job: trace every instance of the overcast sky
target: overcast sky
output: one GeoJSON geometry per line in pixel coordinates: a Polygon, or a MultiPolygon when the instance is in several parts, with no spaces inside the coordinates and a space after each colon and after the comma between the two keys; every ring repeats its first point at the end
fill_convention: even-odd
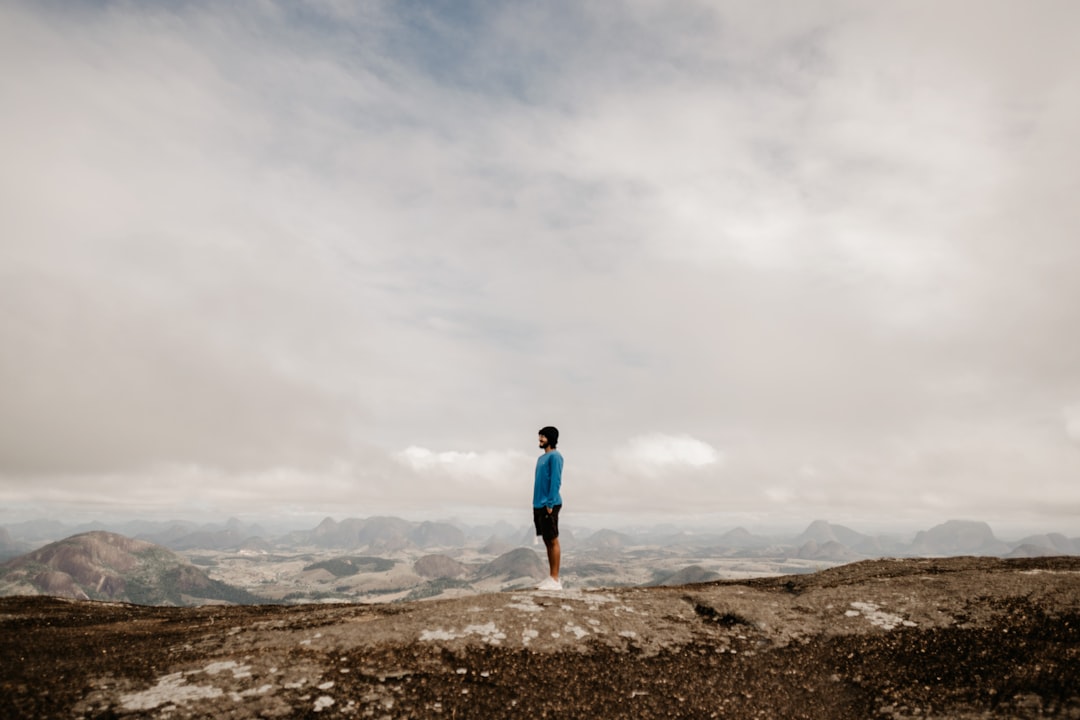
{"type": "Polygon", "coordinates": [[[925,527],[953,517],[1080,534],[1080,4],[1073,2],[532,2],[265,0],[245,2],[3,2],[0,16],[0,524],[40,515],[200,517],[295,515],[515,518],[528,522],[537,428],[554,423],[563,433],[565,516],[611,524],[631,517],[763,526],[825,518],[863,530],[885,524],[925,527]]]}

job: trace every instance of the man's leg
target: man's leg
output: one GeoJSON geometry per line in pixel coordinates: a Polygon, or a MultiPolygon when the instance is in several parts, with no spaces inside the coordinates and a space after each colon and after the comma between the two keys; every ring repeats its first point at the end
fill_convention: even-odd
{"type": "Polygon", "coordinates": [[[554,579],[558,581],[561,555],[559,540],[557,537],[547,541],[545,538],[545,543],[549,562],[550,576],[554,579]]]}

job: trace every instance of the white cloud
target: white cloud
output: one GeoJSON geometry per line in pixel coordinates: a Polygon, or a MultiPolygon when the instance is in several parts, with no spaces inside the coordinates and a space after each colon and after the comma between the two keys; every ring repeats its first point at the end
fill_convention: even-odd
{"type": "Polygon", "coordinates": [[[721,465],[724,460],[723,454],[707,443],[687,435],[670,435],[659,433],[652,433],[631,438],[628,442],[616,449],[611,458],[620,471],[635,474],[653,475],[669,471],[706,468],[721,465]]]}
{"type": "Polygon", "coordinates": [[[1080,403],[1063,408],[1062,413],[1066,432],[1071,439],[1080,442],[1080,403]]]}
{"type": "MultiPolygon", "coordinates": [[[[923,490],[948,486],[950,508],[986,500],[1005,512],[1028,502],[1029,482],[1038,479],[1046,508],[1071,494],[1055,478],[1076,477],[1076,448],[1063,444],[1056,400],[1080,388],[1080,313],[1077,166],[1068,152],[1080,121],[1074,3],[964,3],[928,10],[879,4],[813,3],[780,14],[754,4],[485,4],[468,17],[457,9],[404,16],[401,4],[318,1],[299,12],[295,3],[67,6],[18,1],[0,4],[0,93],[10,101],[0,117],[0,280],[0,491],[37,496],[43,481],[75,493],[82,479],[119,503],[158,467],[203,467],[161,495],[196,486],[221,499],[296,485],[364,503],[412,504],[454,497],[515,505],[533,460],[516,452],[426,448],[532,448],[536,426],[562,426],[571,489],[584,501],[611,469],[634,475],[619,510],[654,506],[656,478],[691,477],[667,502],[673,511],[711,502],[698,479],[721,467],[745,486],[715,494],[749,512],[815,503],[873,514],[907,504],[916,512],[923,490]],[[679,428],[687,434],[641,436],[608,452],[641,427],[679,428]],[[790,480],[807,457],[821,474],[790,480]],[[723,437],[723,451],[697,439],[723,437]]],[[[1062,416],[1069,437],[1080,436],[1074,404],[1062,416]]]]}
{"type": "Polygon", "coordinates": [[[437,452],[418,446],[411,446],[393,456],[399,463],[419,473],[444,473],[456,478],[479,478],[495,481],[515,481],[528,474],[528,466],[531,460],[521,453],[512,450],[479,452],[473,451],[445,451],[437,452]]]}

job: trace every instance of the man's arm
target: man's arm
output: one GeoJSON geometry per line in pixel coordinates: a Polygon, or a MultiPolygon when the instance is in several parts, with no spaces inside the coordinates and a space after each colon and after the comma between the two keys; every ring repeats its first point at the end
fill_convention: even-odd
{"type": "Polygon", "coordinates": [[[545,506],[549,514],[551,512],[557,495],[561,486],[561,477],[563,462],[561,455],[557,453],[553,453],[548,462],[548,485],[545,506]]]}

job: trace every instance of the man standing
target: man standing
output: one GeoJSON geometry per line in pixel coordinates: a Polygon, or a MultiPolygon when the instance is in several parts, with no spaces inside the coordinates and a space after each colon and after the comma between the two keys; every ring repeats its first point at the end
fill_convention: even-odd
{"type": "Polygon", "coordinates": [[[556,449],[559,433],[556,427],[546,426],[539,431],[539,446],[544,452],[538,459],[535,472],[533,503],[533,515],[536,534],[542,537],[546,547],[550,571],[550,576],[541,582],[536,589],[542,590],[561,590],[562,586],[559,580],[560,552],[558,525],[558,518],[562,503],[560,492],[563,463],[563,457],[556,449]]]}

